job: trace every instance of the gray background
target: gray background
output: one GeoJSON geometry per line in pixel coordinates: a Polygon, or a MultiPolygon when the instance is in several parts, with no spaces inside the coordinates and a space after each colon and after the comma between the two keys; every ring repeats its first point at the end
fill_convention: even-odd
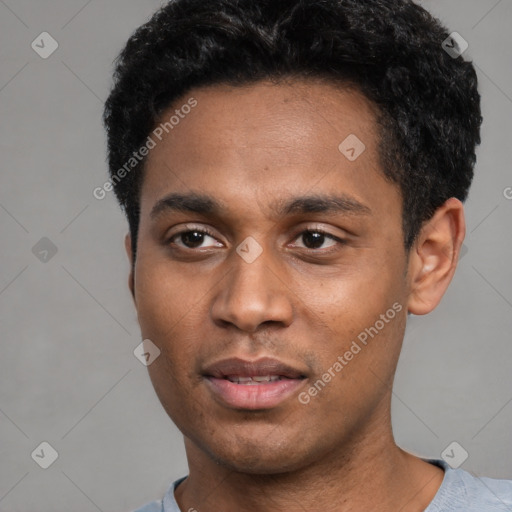
{"type": "MultiPolygon", "coordinates": [[[[0,0],[0,233],[1,241],[0,288],[0,512],[126,511],[163,495],[171,481],[187,473],[181,435],[162,410],[145,369],[132,353],[141,340],[127,284],[128,266],[123,247],[126,223],[111,194],[101,202],[91,192],[106,181],[105,138],[101,122],[102,107],[111,84],[112,61],[134,29],[145,21],[162,3],[157,0],[0,0]],[[33,40],[45,30],[60,43],[56,52],[44,60],[30,47],[33,40]],[[48,441],[59,453],[58,459],[45,471],[30,456],[42,441],[48,441]],[[44,236],[51,240],[59,252],[40,262],[41,253],[32,249],[44,236]]],[[[474,60],[479,74],[484,121],[475,180],[467,207],[467,249],[453,282],[440,307],[428,317],[411,317],[396,379],[393,402],[393,426],[398,445],[420,456],[437,457],[455,439],[470,455],[462,467],[477,474],[512,479],[512,342],[512,253],[511,232],[512,198],[512,97],[512,0],[436,0],[421,2],[470,43],[466,56],[474,60]]]]}

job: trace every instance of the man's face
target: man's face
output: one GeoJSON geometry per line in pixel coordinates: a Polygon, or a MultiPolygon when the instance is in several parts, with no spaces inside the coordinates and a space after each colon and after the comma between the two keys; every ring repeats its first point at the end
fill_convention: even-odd
{"type": "Polygon", "coordinates": [[[166,120],[192,96],[198,103],[153,149],[148,158],[141,195],[141,213],[134,284],[134,295],[143,337],[158,346],[162,353],[148,368],[157,395],[172,420],[200,452],[233,469],[253,473],[275,473],[300,468],[336,450],[352,447],[366,435],[375,435],[389,418],[390,389],[404,332],[409,286],[406,278],[407,260],[403,245],[401,198],[399,189],[384,178],[378,162],[376,121],[368,101],[359,93],[316,82],[296,82],[278,85],[263,82],[241,88],[223,86],[195,89],[171,108],[161,120],[166,120]],[[220,209],[208,212],[204,204],[169,196],[207,195],[220,209]],[[353,134],[367,147],[355,160],[362,148],[353,134]],[[340,200],[320,202],[319,198],[340,200]]]}

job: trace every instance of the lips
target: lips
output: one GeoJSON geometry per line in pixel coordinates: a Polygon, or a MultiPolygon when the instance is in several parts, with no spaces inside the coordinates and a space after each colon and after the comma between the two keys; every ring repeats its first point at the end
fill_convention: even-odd
{"type": "Polygon", "coordinates": [[[219,361],[207,367],[203,372],[204,375],[211,376],[216,378],[239,377],[263,377],[272,375],[282,377],[294,379],[304,377],[303,373],[299,370],[276,359],[270,358],[261,358],[255,361],[248,361],[237,358],[232,358],[219,361]]]}
{"type": "Polygon", "coordinates": [[[268,409],[276,407],[296,392],[299,388],[303,386],[306,379],[306,373],[297,368],[272,358],[262,358],[255,361],[249,361],[237,358],[222,360],[206,367],[202,373],[210,390],[214,396],[222,405],[237,409],[255,410],[268,409]]]}

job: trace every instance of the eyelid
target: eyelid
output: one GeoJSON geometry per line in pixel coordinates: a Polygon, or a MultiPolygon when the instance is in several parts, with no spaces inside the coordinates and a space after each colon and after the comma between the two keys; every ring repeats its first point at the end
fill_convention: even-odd
{"type": "Polygon", "coordinates": [[[180,223],[179,228],[179,230],[174,233],[170,236],[173,236],[177,234],[180,234],[184,232],[198,230],[196,231],[208,232],[208,234],[212,234],[210,228],[206,226],[198,224],[190,223],[186,223],[182,225],[180,223]]]}
{"type": "Polygon", "coordinates": [[[305,226],[303,225],[297,229],[293,239],[296,239],[300,235],[306,232],[317,232],[322,234],[337,241],[342,242],[346,240],[346,235],[337,235],[333,233],[329,230],[323,227],[319,224],[315,224],[313,225],[309,225],[305,226]]]}

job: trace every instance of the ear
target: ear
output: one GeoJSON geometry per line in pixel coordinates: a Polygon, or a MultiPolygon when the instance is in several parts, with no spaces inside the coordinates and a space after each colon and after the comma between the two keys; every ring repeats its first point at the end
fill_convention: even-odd
{"type": "Polygon", "coordinates": [[[130,266],[130,271],[129,275],[128,284],[132,297],[136,305],[134,289],[134,267],[133,263],[132,242],[131,237],[129,233],[125,237],[125,249],[129,260],[130,266]]]}
{"type": "Polygon", "coordinates": [[[437,209],[432,218],[424,224],[410,252],[408,268],[410,291],[408,302],[408,311],[416,315],[422,315],[431,312],[439,303],[453,277],[458,261],[461,246],[465,236],[465,222],[463,205],[457,198],[450,198],[442,206],[437,209]]]}

